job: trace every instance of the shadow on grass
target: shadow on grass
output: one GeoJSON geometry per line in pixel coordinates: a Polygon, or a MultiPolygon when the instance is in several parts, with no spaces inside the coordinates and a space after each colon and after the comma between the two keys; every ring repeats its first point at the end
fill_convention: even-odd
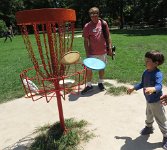
{"type": "Polygon", "coordinates": [[[17,142],[11,146],[7,147],[4,149],[3,150],[49,150],[76,150],[80,148],[80,145],[78,145],[82,142],[88,142],[92,137],[93,139],[94,135],[91,131],[89,131],[85,128],[88,124],[88,122],[83,120],[79,121],[75,121],[74,118],[70,118],[72,119],[66,119],[65,121],[65,125],[67,129],[67,131],[66,132],[62,131],[61,127],[60,122],[58,122],[52,125],[49,124],[38,128],[32,134],[25,137],[21,139],[17,142]]]}
{"type": "Polygon", "coordinates": [[[33,136],[33,134],[29,134],[31,135],[28,135],[25,137],[21,139],[15,143],[1,150],[28,150],[28,148],[30,145],[30,143],[32,143],[34,139],[33,136]]]}
{"type": "Polygon", "coordinates": [[[129,30],[125,29],[117,29],[111,30],[111,33],[114,34],[125,34],[127,36],[142,36],[157,35],[167,35],[167,28],[154,28],[156,29],[152,28],[148,29],[150,28],[146,29],[127,29],[129,30]]]}

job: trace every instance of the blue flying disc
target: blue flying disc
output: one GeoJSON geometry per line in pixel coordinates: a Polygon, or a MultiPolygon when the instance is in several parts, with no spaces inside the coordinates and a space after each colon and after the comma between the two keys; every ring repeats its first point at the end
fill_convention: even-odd
{"type": "Polygon", "coordinates": [[[88,68],[94,70],[100,70],[104,69],[106,65],[102,60],[95,58],[87,58],[83,60],[83,64],[88,68]]]}

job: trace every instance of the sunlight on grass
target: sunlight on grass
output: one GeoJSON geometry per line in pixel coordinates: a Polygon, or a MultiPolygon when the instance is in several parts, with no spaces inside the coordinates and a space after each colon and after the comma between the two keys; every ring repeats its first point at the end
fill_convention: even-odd
{"type": "Polygon", "coordinates": [[[75,121],[74,118],[70,118],[72,119],[66,119],[65,122],[67,130],[67,133],[63,133],[62,129],[61,131],[60,123],[58,122],[52,125],[46,125],[35,130],[34,134],[38,134],[37,135],[34,140],[34,141],[29,148],[29,150],[77,150],[81,148],[79,144],[82,142],[87,142],[92,138],[95,136],[92,132],[87,130],[86,128],[88,124],[88,122],[84,120],[79,121],[75,121]]]}
{"type": "Polygon", "coordinates": [[[115,87],[114,85],[107,82],[104,83],[107,88],[106,92],[107,90],[107,94],[113,95],[116,96],[122,95],[126,94],[127,88],[128,87],[122,86],[115,87]]]}

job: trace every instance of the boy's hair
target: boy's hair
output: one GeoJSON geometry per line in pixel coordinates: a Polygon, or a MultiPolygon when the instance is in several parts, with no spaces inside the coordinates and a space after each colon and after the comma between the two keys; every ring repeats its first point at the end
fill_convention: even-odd
{"type": "Polygon", "coordinates": [[[89,9],[89,14],[94,13],[95,12],[99,14],[99,8],[95,7],[93,7],[89,9]]]}
{"type": "Polygon", "coordinates": [[[159,65],[163,64],[165,59],[163,54],[161,52],[154,50],[152,51],[150,51],[146,52],[145,56],[146,58],[150,58],[154,63],[157,62],[158,62],[158,66],[159,65]]]}

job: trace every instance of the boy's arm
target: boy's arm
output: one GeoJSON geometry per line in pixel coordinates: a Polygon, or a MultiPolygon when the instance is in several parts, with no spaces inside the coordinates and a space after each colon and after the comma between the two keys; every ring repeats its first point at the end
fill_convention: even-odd
{"type": "Polygon", "coordinates": [[[135,90],[138,90],[143,88],[143,84],[144,74],[143,72],[141,83],[136,84],[134,87],[135,90]]]}
{"type": "Polygon", "coordinates": [[[142,74],[142,79],[141,83],[137,84],[132,87],[127,89],[127,94],[131,94],[135,89],[136,91],[142,88],[143,88],[143,76],[142,74]]]}
{"type": "Polygon", "coordinates": [[[156,75],[155,88],[155,92],[157,93],[161,91],[162,89],[162,88],[163,74],[160,72],[159,71],[156,75]]]}

